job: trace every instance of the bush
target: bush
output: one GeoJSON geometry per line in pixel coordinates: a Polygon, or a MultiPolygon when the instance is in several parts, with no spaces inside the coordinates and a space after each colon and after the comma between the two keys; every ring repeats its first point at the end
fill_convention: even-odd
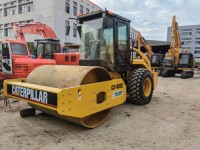
{"type": "Polygon", "coordinates": [[[27,42],[28,48],[30,52],[33,52],[35,50],[34,43],[32,42],[27,42]]]}

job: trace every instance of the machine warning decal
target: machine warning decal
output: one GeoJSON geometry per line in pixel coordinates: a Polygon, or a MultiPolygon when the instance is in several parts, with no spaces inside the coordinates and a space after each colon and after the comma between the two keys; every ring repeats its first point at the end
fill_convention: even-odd
{"type": "Polygon", "coordinates": [[[121,90],[119,91],[113,92],[112,97],[113,99],[119,97],[123,95],[123,90],[121,90]]]}
{"type": "Polygon", "coordinates": [[[56,93],[52,93],[39,90],[29,88],[18,86],[8,84],[7,86],[7,90],[8,94],[14,96],[25,99],[29,101],[33,101],[34,102],[39,103],[53,107],[57,108],[57,95],[56,93]]]}

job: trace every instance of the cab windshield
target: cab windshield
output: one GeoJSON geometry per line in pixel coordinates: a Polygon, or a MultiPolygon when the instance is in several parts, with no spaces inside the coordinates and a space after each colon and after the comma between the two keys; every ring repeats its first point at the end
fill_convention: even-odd
{"type": "Polygon", "coordinates": [[[43,56],[43,58],[50,59],[51,59],[54,53],[59,53],[60,51],[60,47],[59,43],[38,43],[36,50],[37,52],[37,57],[39,56],[43,56]]]}
{"type": "Polygon", "coordinates": [[[183,54],[179,60],[179,64],[185,65],[188,64],[189,60],[189,55],[185,55],[183,54]]]}
{"type": "Polygon", "coordinates": [[[106,27],[103,27],[103,18],[100,18],[98,19],[86,21],[82,24],[82,31],[81,42],[82,40],[81,48],[80,53],[81,51],[81,59],[88,59],[92,60],[99,59],[110,62],[110,63],[114,64],[114,58],[113,35],[113,23],[112,19],[109,19],[110,23],[109,21],[110,26],[110,28],[108,24],[106,27]]]}
{"type": "Polygon", "coordinates": [[[16,44],[12,43],[11,46],[12,51],[14,55],[28,55],[28,51],[27,50],[26,45],[22,44],[14,43],[16,44]]]}

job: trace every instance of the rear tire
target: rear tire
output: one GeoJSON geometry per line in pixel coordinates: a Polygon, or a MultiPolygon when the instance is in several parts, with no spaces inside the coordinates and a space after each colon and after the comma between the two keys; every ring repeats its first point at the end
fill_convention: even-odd
{"type": "Polygon", "coordinates": [[[141,68],[133,71],[128,81],[128,87],[129,97],[129,101],[135,104],[140,105],[145,105],[149,103],[151,101],[153,92],[153,80],[152,73],[150,71],[143,68],[141,68]]]}

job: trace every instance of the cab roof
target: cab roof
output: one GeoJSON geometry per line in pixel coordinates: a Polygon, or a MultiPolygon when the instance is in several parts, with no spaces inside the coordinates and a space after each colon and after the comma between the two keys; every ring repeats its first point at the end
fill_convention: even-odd
{"type": "Polygon", "coordinates": [[[0,42],[4,42],[15,43],[22,44],[26,44],[26,41],[23,41],[11,39],[0,39],[0,42]]]}
{"type": "Polygon", "coordinates": [[[103,10],[103,11],[101,10],[97,10],[99,11],[96,11],[86,14],[81,15],[76,18],[80,21],[81,24],[83,21],[94,20],[98,18],[103,18],[105,16],[109,16],[117,18],[130,23],[132,21],[128,19],[116,14],[112,12],[107,10],[103,10]]]}

